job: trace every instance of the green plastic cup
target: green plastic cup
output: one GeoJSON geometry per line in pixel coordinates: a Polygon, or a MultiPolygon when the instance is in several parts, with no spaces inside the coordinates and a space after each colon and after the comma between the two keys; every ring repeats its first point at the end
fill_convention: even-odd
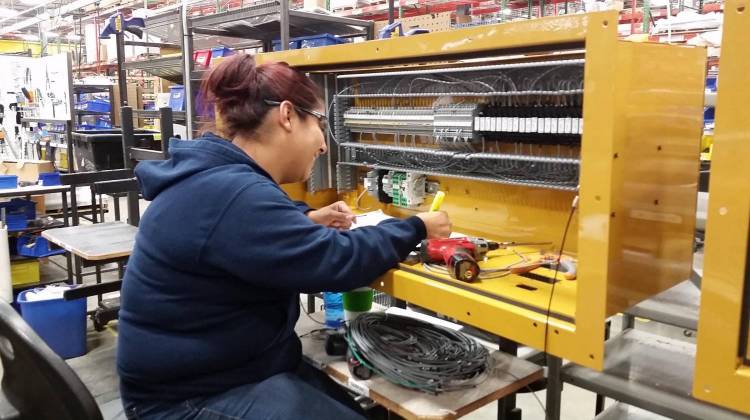
{"type": "Polygon", "coordinates": [[[347,292],[343,292],[343,306],[345,313],[345,321],[351,321],[361,314],[371,311],[374,293],[373,289],[367,287],[363,287],[347,292]]]}

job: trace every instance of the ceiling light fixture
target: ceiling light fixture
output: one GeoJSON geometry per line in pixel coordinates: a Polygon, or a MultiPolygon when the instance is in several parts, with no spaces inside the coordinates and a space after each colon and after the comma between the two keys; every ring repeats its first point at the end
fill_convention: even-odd
{"type": "Polygon", "coordinates": [[[17,16],[18,15],[18,11],[8,8],[4,7],[0,7],[0,18],[12,18],[17,16]]]}
{"type": "MultiPolygon", "coordinates": [[[[18,31],[46,20],[49,20],[51,16],[47,11],[38,15],[13,24],[5,27],[0,28],[0,35],[18,31]]],[[[60,7],[60,8],[52,11],[52,14],[58,17],[63,16],[79,9],[95,3],[100,0],[78,0],[60,7]]],[[[45,0],[45,4],[55,0],[45,0]]],[[[0,23],[8,19],[0,19],[0,23]]]]}

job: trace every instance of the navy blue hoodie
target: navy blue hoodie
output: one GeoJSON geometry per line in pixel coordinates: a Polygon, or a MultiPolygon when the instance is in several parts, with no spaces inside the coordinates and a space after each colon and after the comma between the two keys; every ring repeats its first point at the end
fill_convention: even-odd
{"type": "Polygon", "coordinates": [[[281,372],[294,370],[301,361],[301,344],[293,329],[299,317],[299,292],[344,291],[370,284],[375,278],[396,265],[425,237],[425,226],[418,217],[384,222],[377,226],[342,232],[313,223],[304,213],[307,207],[293,202],[268,174],[239,148],[220,137],[209,135],[193,141],[171,140],[169,161],[140,163],[135,171],[145,198],[152,201],[144,213],[122,286],[117,361],[122,397],[129,402],[177,401],[220,393],[243,384],[257,382],[281,372]]]}

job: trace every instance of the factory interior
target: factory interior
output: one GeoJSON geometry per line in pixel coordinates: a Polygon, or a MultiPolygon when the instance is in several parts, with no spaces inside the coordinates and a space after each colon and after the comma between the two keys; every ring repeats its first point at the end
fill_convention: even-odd
{"type": "Polygon", "coordinates": [[[220,419],[714,420],[750,419],[750,173],[743,170],[750,149],[750,49],[750,0],[0,0],[0,418],[31,420],[220,419]]]}

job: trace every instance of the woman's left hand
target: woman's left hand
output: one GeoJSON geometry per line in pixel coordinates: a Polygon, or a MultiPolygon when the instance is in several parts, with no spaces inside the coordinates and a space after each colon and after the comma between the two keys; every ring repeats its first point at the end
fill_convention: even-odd
{"type": "Polygon", "coordinates": [[[313,210],[307,213],[307,216],[316,223],[327,227],[345,230],[349,229],[356,218],[356,216],[350,208],[341,200],[330,205],[317,210],[313,210]]]}

